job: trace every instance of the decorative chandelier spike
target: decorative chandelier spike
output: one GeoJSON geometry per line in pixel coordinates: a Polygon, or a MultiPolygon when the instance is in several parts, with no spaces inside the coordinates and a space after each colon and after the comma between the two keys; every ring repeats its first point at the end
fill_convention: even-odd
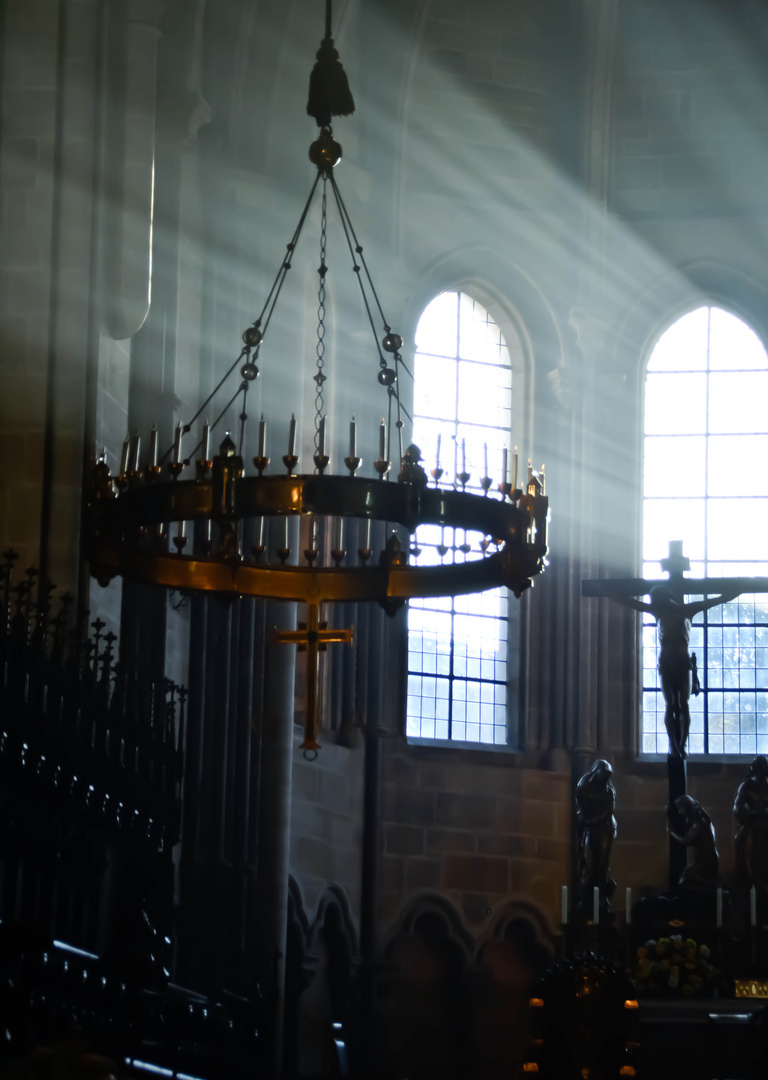
{"type": "Polygon", "coordinates": [[[89,496],[88,553],[92,573],[102,585],[116,575],[174,589],[303,602],[308,614],[298,631],[274,637],[306,650],[309,666],[304,751],[318,749],[317,663],[328,642],[352,642],[352,630],[328,630],[320,609],[326,603],[376,600],[390,615],[411,598],[466,594],[506,585],[518,598],[545,565],[548,504],[541,474],[528,468],[527,482],[518,487],[516,446],[510,481],[507,449],[503,453],[499,498],[493,497],[486,452],[479,494],[466,491],[470,478],[464,453],[461,468],[451,484],[440,466],[440,441],[430,486],[418,446],[403,447],[404,408],[400,394],[403,340],[387,322],[358,237],[332,171],[342,157],[329,118],[353,112],[352,98],[330,36],[330,2],[326,4],[326,33],[312,77],[308,111],[317,118],[320,131],[308,154],[318,172],[260,314],[242,334],[243,347],[233,363],[189,421],[176,427],[173,444],[159,460],[157,430],[153,427],[143,468],[139,433],[125,436],[118,475],[111,474],[103,453],[94,468],[89,496]],[[260,417],[253,475],[244,475],[248,389],[261,372],[257,363],[317,187],[322,198],[314,403],[313,473],[297,473],[296,418],[291,414],[282,462],[271,472],[266,418],[260,417]],[[387,394],[372,477],[361,476],[355,417],[350,421],[346,476],[331,472],[324,392],[327,196],[330,187],[372,335],[378,366],[376,382],[387,394]],[[390,527],[399,526],[411,534],[421,525],[441,526],[440,563],[426,566],[408,564],[411,552],[390,527]],[[288,521],[295,517],[307,519],[304,565],[293,565],[288,521]],[[215,455],[210,457],[210,436],[240,397],[236,440],[227,430],[215,455]],[[319,533],[319,518],[329,519],[330,559],[324,563],[319,533]],[[382,522],[390,532],[376,558],[371,523],[382,522]],[[345,547],[345,524],[357,520],[356,552],[345,547]],[[445,528],[462,530],[463,542],[452,549],[445,543],[445,528]],[[393,426],[400,469],[395,482],[391,478],[393,426]],[[214,404],[231,380],[237,384],[222,408],[214,404]],[[184,438],[199,429],[199,440],[183,457],[184,438]],[[463,562],[444,562],[451,549],[463,553],[463,562]],[[480,534],[474,547],[468,540],[472,533],[480,534]]]}

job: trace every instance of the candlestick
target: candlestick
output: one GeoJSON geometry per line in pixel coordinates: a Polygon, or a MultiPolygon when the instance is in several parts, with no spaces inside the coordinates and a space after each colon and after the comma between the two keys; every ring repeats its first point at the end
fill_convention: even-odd
{"type": "Polygon", "coordinates": [[[631,923],[632,891],[630,887],[627,887],[625,891],[625,922],[628,927],[631,923]]]}
{"type": "Polygon", "coordinates": [[[484,445],[484,471],[483,476],[488,478],[488,452],[487,441],[484,445]]]}
{"type": "Polygon", "coordinates": [[[132,471],[137,473],[139,471],[140,457],[140,437],[137,431],[135,432],[131,440],[130,463],[130,467],[132,471]]]}
{"type": "Polygon", "coordinates": [[[349,444],[349,454],[350,458],[356,457],[356,424],[354,414],[350,423],[349,444]]]}
{"type": "Polygon", "coordinates": [[[210,426],[207,420],[204,420],[202,436],[202,447],[201,460],[207,461],[209,459],[210,447],[210,426]]]}
{"type": "Polygon", "coordinates": [[[532,462],[530,457],[528,460],[528,485],[532,482],[533,475],[532,462]]]}
{"type": "Polygon", "coordinates": [[[292,457],[295,453],[295,446],[296,424],[294,413],[292,415],[289,428],[289,440],[288,455],[292,457]]]}
{"type": "Polygon", "coordinates": [[[518,450],[517,446],[514,447],[513,463],[512,489],[515,490],[517,489],[518,474],[518,450]]]}
{"type": "Polygon", "coordinates": [[[506,483],[507,479],[508,465],[508,449],[504,446],[502,453],[502,473],[501,480],[502,484],[506,483]]]}
{"type": "Polygon", "coordinates": [[[593,886],[593,922],[595,925],[599,925],[599,913],[600,895],[598,886],[593,886]]]}
{"type": "Polygon", "coordinates": [[[545,491],[545,466],[546,465],[542,464],[539,476],[540,488],[542,496],[545,491]]]}
{"type": "Polygon", "coordinates": [[[259,457],[264,458],[266,455],[266,422],[262,413],[259,425],[259,437],[258,448],[259,457]]]}
{"type": "Polygon", "coordinates": [[[757,926],[757,897],[756,888],[753,884],[750,889],[750,924],[753,928],[757,926]]]}
{"type": "Polygon", "coordinates": [[[120,475],[125,475],[128,470],[130,447],[130,437],[127,433],[122,446],[120,465],[120,475]]]}
{"type": "Polygon", "coordinates": [[[371,550],[371,541],[372,523],[370,518],[365,518],[363,548],[366,550],[371,550]]]}
{"type": "Polygon", "coordinates": [[[716,928],[722,928],[723,908],[723,893],[722,888],[718,887],[716,891],[716,928]]]}
{"type": "Polygon", "coordinates": [[[568,919],[568,886],[563,884],[561,892],[561,922],[563,926],[567,925],[568,919]]]}
{"type": "Polygon", "coordinates": [[[157,442],[158,436],[157,430],[153,424],[150,434],[149,459],[149,463],[152,467],[157,465],[158,446],[157,442]]]}
{"type": "Polygon", "coordinates": [[[183,425],[180,420],[176,426],[174,439],[173,462],[175,464],[179,464],[181,460],[181,445],[183,425]]]}
{"type": "Polygon", "coordinates": [[[462,473],[466,473],[466,441],[463,437],[462,442],[462,473]]]}
{"type": "Polygon", "coordinates": [[[384,461],[386,454],[386,424],[383,417],[381,423],[379,430],[379,458],[384,461]]]}
{"type": "Polygon", "coordinates": [[[325,455],[325,436],[326,418],[324,416],[320,418],[318,433],[318,452],[321,457],[325,455]]]}
{"type": "Polygon", "coordinates": [[[440,462],[441,440],[441,433],[438,433],[437,439],[436,460],[436,469],[440,469],[440,462]]]}

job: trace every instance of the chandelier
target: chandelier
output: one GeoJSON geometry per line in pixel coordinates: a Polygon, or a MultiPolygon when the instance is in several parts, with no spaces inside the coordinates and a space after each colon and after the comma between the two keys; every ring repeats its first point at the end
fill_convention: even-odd
{"type": "Polygon", "coordinates": [[[364,254],[333,173],[343,151],[332,135],[331,117],[353,113],[355,107],[331,36],[330,5],[327,0],[325,33],[310,80],[309,112],[321,128],[308,153],[317,173],[260,315],[242,334],[243,349],[212,392],[187,423],[178,422],[173,445],[159,458],[157,430],[151,430],[147,455],[142,455],[140,434],[125,436],[117,475],[111,473],[104,453],[94,466],[88,500],[87,552],[92,575],[103,585],[116,576],[178,590],[305,603],[308,615],[295,632],[275,633],[275,640],[295,644],[307,652],[307,701],[303,750],[316,751],[319,720],[317,702],[318,655],[331,642],[352,642],[352,629],[329,630],[321,617],[324,604],[348,601],[378,601],[390,615],[409,598],[455,596],[506,585],[518,598],[544,566],[548,507],[543,478],[529,467],[527,479],[518,486],[516,450],[510,474],[508,450],[504,450],[501,482],[481,476],[478,493],[465,490],[471,478],[465,467],[450,479],[437,461],[428,478],[418,446],[402,444],[406,412],[400,393],[401,374],[409,373],[402,355],[403,341],[386,321],[364,254]],[[258,361],[308,213],[319,188],[321,205],[314,441],[311,472],[298,472],[297,424],[291,415],[280,459],[272,460],[265,418],[259,419],[252,473],[244,465],[249,390],[260,373],[258,361]],[[372,475],[362,475],[355,418],[351,418],[344,471],[331,472],[327,420],[324,405],[324,359],[327,207],[329,191],[336,208],[373,339],[377,387],[385,396],[372,475]],[[414,566],[409,560],[419,549],[403,543],[394,526],[412,535],[421,524],[462,531],[462,545],[437,547],[440,563],[414,566]],[[239,425],[234,437],[226,431],[216,454],[210,452],[211,434],[239,399],[239,425]],[[297,517],[303,522],[304,550],[291,550],[288,521],[297,517]],[[236,386],[212,423],[201,420],[220,392],[236,386]],[[371,523],[384,522],[388,536],[380,551],[373,550],[371,523]],[[356,551],[345,546],[346,523],[358,518],[356,551]],[[394,454],[401,464],[395,481],[391,469],[394,454]],[[464,555],[460,563],[444,559],[458,550],[464,555]]]}

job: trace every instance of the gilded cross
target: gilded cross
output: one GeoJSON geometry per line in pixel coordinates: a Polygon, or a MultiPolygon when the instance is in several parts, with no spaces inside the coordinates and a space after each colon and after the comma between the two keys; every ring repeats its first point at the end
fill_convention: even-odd
{"type": "Polygon", "coordinates": [[[319,605],[315,603],[307,603],[307,622],[299,622],[297,631],[273,631],[273,640],[278,643],[292,643],[297,645],[298,651],[307,653],[307,672],[305,730],[305,737],[301,746],[301,750],[316,750],[320,747],[316,740],[319,723],[319,711],[317,700],[319,653],[325,652],[328,644],[341,643],[352,644],[354,639],[353,628],[335,630],[327,628],[327,621],[319,619],[319,605]]]}

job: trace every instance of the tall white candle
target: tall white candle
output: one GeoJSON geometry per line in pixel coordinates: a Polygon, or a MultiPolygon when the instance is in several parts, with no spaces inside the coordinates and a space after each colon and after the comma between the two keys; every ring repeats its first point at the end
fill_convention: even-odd
{"type": "Polygon", "coordinates": [[[755,928],[757,924],[757,899],[756,888],[753,884],[750,889],[750,925],[755,928]]]}
{"type": "Polygon", "coordinates": [[[466,440],[462,438],[462,473],[466,473],[466,440]]]}
{"type": "Polygon", "coordinates": [[[140,443],[141,441],[138,432],[135,432],[131,441],[131,467],[135,472],[139,472],[140,462],[140,443]]]}
{"type": "Polygon", "coordinates": [[[175,432],[174,443],[173,460],[176,465],[181,462],[181,448],[182,432],[183,426],[180,420],[176,427],[175,432]]]}
{"type": "Polygon", "coordinates": [[[122,446],[120,465],[120,475],[124,475],[127,473],[129,464],[130,444],[130,437],[127,433],[122,446]]]}
{"type": "Polygon", "coordinates": [[[385,460],[386,450],[386,424],[384,418],[382,418],[379,430],[379,460],[385,460]]]}
{"type": "Polygon", "coordinates": [[[600,895],[598,886],[593,886],[593,922],[595,925],[599,924],[599,911],[600,895]]]}
{"type": "Polygon", "coordinates": [[[487,441],[484,445],[484,472],[483,476],[486,477],[488,476],[488,452],[487,441]]]}
{"type": "Polygon", "coordinates": [[[718,887],[716,893],[716,928],[722,928],[723,908],[723,893],[722,888],[718,887]]]}
{"type": "Polygon", "coordinates": [[[289,439],[288,456],[294,456],[295,452],[296,423],[294,414],[292,414],[289,429],[289,439]]]}
{"type": "Polygon", "coordinates": [[[326,419],[324,415],[320,420],[319,425],[319,452],[320,456],[325,456],[325,439],[326,419]]]}
{"type": "Polygon", "coordinates": [[[365,522],[364,529],[363,550],[371,550],[371,519],[366,517],[365,522]]]}
{"type": "Polygon", "coordinates": [[[561,921],[562,925],[566,925],[568,921],[568,886],[563,884],[561,892],[561,921]]]}
{"type": "Polygon", "coordinates": [[[628,927],[631,923],[632,895],[632,891],[630,887],[625,888],[625,921],[628,927]]]}
{"type": "Polygon", "coordinates": [[[438,433],[437,438],[436,461],[436,469],[439,469],[440,465],[441,438],[441,433],[438,433]]]}
{"type": "Polygon", "coordinates": [[[502,472],[501,483],[507,483],[508,465],[508,449],[504,446],[502,454],[502,472]]]}
{"type": "Polygon", "coordinates": [[[354,414],[350,423],[349,446],[349,456],[352,458],[356,457],[356,424],[354,414]]]}
{"type": "Polygon", "coordinates": [[[149,460],[149,464],[153,466],[157,466],[158,446],[158,434],[154,424],[150,433],[149,460]]]}
{"type": "Polygon", "coordinates": [[[201,459],[206,461],[209,459],[210,447],[210,426],[207,420],[204,421],[202,436],[202,448],[201,459]]]}
{"type": "Polygon", "coordinates": [[[259,425],[259,431],[258,454],[262,458],[266,456],[265,449],[266,451],[266,422],[262,413],[259,425]]]}
{"type": "Polygon", "coordinates": [[[518,472],[518,449],[516,445],[514,449],[513,460],[513,467],[512,486],[513,490],[517,490],[518,472]]]}

